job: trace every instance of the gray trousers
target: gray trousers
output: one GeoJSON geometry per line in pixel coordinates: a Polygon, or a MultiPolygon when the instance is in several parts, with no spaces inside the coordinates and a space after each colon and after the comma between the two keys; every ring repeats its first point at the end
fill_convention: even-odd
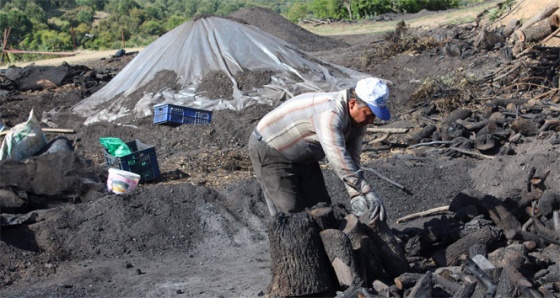
{"type": "Polygon", "coordinates": [[[261,186],[267,205],[272,216],[280,212],[288,214],[302,211],[319,203],[324,202],[330,205],[331,201],[330,197],[326,188],[324,178],[318,162],[307,164],[302,164],[293,162],[285,158],[281,153],[267,145],[265,141],[261,140],[262,137],[256,131],[251,134],[248,145],[250,158],[253,166],[254,172],[261,186]]]}

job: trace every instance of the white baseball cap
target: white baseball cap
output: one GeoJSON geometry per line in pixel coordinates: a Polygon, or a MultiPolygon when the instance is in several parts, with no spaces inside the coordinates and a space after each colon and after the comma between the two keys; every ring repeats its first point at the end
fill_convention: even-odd
{"type": "Polygon", "coordinates": [[[376,116],[377,118],[386,121],[391,119],[390,112],[386,105],[386,103],[389,97],[389,90],[387,86],[384,82],[377,78],[371,77],[359,80],[355,88],[356,95],[368,105],[371,110],[376,116]]]}

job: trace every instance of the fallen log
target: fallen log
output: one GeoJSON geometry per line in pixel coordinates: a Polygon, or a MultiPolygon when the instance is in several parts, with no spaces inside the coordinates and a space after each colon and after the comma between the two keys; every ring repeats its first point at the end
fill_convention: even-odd
{"type": "Polygon", "coordinates": [[[333,271],[328,258],[324,250],[318,226],[305,211],[288,215],[280,213],[274,218],[268,231],[270,246],[272,269],[272,279],[267,291],[270,297],[281,296],[279,297],[313,295],[333,292],[333,271]]]}
{"type": "Polygon", "coordinates": [[[535,24],[534,25],[523,30],[523,33],[525,37],[525,41],[527,42],[531,42],[540,41],[549,35],[553,32],[553,28],[549,20],[545,19],[535,24]]]}
{"type": "Polygon", "coordinates": [[[535,15],[531,18],[523,23],[519,30],[523,31],[524,30],[529,27],[538,22],[549,17],[559,8],[557,3],[554,3],[542,9],[539,13],[535,15]]]}

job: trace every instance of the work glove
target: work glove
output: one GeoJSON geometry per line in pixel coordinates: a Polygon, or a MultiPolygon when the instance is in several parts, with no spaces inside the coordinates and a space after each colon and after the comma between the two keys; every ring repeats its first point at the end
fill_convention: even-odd
{"type": "Polygon", "coordinates": [[[371,208],[371,212],[369,216],[370,220],[373,220],[375,217],[379,216],[379,220],[384,222],[387,216],[385,208],[382,200],[372,191],[365,195],[366,200],[371,208]]]}
{"type": "Polygon", "coordinates": [[[350,203],[351,207],[351,212],[355,215],[359,217],[364,214],[368,214],[369,219],[372,220],[379,215],[379,220],[384,221],[386,218],[386,211],[382,201],[374,192],[370,192],[365,195],[359,196],[353,198],[350,203]]]}

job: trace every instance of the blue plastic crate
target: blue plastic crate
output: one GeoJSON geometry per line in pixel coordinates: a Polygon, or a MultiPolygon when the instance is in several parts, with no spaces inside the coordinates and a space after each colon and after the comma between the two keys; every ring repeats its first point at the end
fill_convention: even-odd
{"type": "Polygon", "coordinates": [[[211,122],[212,112],[206,110],[196,109],[170,104],[162,104],[154,106],[154,124],[168,124],[172,125],[187,124],[207,124],[211,122]]]}
{"type": "Polygon", "coordinates": [[[141,176],[140,183],[146,182],[160,177],[160,172],[156,154],[154,147],[141,143],[138,139],[126,143],[133,153],[120,157],[113,156],[104,148],[106,163],[108,168],[116,168],[135,173],[141,176]]]}

